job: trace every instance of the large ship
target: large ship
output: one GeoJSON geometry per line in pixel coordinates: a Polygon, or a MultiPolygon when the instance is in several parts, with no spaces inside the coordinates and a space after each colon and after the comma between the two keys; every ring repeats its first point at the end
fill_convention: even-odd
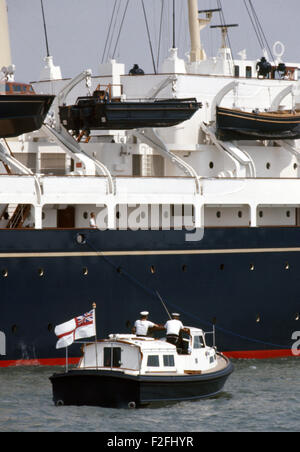
{"type": "MultiPolygon", "coordinates": [[[[244,51],[240,60],[234,59],[228,41],[228,27],[221,10],[199,10],[198,0],[188,0],[191,49],[187,61],[180,59],[175,44],[156,74],[126,74],[124,65],[112,60],[100,65],[98,77],[87,70],[71,80],[63,79],[49,54],[40,81],[32,83],[36,92],[56,95],[52,111],[41,129],[1,142],[0,157],[3,167],[0,179],[0,281],[1,299],[0,322],[0,366],[65,363],[65,352],[55,350],[54,326],[91,309],[92,302],[97,303],[99,337],[115,331],[128,333],[139,312],[147,308],[153,321],[162,324],[166,316],[161,298],[169,310],[181,313],[183,323],[205,329],[215,328],[218,348],[232,358],[265,358],[291,355],[296,332],[300,328],[299,278],[300,228],[300,143],[289,135],[268,137],[268,114],[277,118],[296,116],[300,106],[298,63],[284,63],[280,43],[259,62],[248,60],[244,51]],[[68,130],[60,120],[59,111],[96,91],[109,92],[111,99],[117,102],[194,99],[203,105],[186,121],[171,127],[100,130],[68,130]],[[264,113],[264,128],[255,127],[256,137],[240,134],[238,123],[235,138],[224,138],[218,127],[217,113],[223,108],[238,116],[245,112],[264,113]],[[213,23],[222,30],[222,45],[216,57],[208,59],[201,43],[200,30],[213,23]]],[[[1,16],[6,15],[5,0],[0,0],[1,16]]],[[[291,119],[292,129],[285,123],[284,132],[294,131],[295,121],[291,119]]],[[[75,348],[71,358],[76,362],[81,350],[75,348]]]]}

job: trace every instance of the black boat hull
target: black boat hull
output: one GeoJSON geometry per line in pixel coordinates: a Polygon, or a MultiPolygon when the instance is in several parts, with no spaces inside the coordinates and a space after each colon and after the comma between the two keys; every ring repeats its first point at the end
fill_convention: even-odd
{"type": "Polygon", "coordinates": [[[114,407],[118,408],[129,407],[140,407],[160,403],[166,403],[200,399],[214,396],[222,391],[228,378],[233,371],[233,366],[229,360],[225,368],[221,370],[205,374],[198,374],[182,376],[131,376],[121,372],[105,370],[72,370],[66,373],[55,374],[50,378],[53,389],[53,400],[55,405],[95,406],[114,407]]]}
{"type": "Polygon", "coordinates": [[[55,97],[51,95],[43,95],[33,94],[31,95],[0,95],[0,137],[5,138],[15,137],[24,133],[28,133],[40,129],[55,97]]]}
{"type": "Polygon", "coordinates": [[[217,107],[217,137],[222,140],[245,139],[252,140],[300,139],[300,115],[275,115],[275,116],[251,113],[217,107]]]}
{"type": "Polygon", "coordinates": [[[67,130],[78,132],[82,130],[123,130],[139,128],[166,127],[174,126],[183,122],[191,118],[201,105],[194,100],[189,102],[185,102],[181,100],[154,102],[98,102],[93,98],[88,98],[87,103],[71,106],[60,107],[60,118],[61,122],[67,130]]]}

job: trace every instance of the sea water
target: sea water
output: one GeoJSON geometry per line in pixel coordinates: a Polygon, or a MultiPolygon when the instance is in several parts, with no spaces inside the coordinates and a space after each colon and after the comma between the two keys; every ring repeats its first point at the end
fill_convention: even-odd
{"type": "Polygon", "coordinates": [[[49,378],[54,372],[60,372],[62,368],[39,367],[27,368],[21,367],[0,369],[0,432],[157,432],[236,432],[240,431],[263,432],[294,432],[300,430],[299,412],[300,400],[300,361],[296,358],[258,361],[239,360],[233,361],[236,370],[229,379],[222,393],[216,397],[210,399],[190,402],[183,402],[155,408],[129,409],[115,409],[92,407],[55,407],[52,400],[52,388],[49,378]]]}

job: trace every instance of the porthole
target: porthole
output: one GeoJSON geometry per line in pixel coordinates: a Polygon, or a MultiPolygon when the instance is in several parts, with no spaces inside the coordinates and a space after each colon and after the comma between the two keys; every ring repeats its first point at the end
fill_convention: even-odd
{"type": "Polygon", "coordinates": [[[14,324],[11,329],[12,333],[12,334],[16,334],[17,332],[17,325],[14,324]]]}
{"type": "Polygon", "coordinates": [[[258,315],[256,317],[256,323],[260,323],[261,321],[261,317],[262,316],[258,315]]]}
{"type": "Polygon", "coordinates": [[[187,272],[187,265],[183,265],[182,267],[182,271],[185,272],[187,272]]]}
{"type": "Polygon", "coordinates": [[[242,218],[243,214],[243,212],[241,211],[238,212],[238,217],[241,218],[242,218]]]}
{"type": "Polygon", "coordinates": [[[122,272],[122,268],[120,267],[117,268],[117,273],[121,274],[122,272]]]}
{"type": "Polygon", "coordinates": [[[2,276],[6,278],[7,276],[8,278],[8,270],[7,269],[3,269],[2,272],[2,276]]]}
{"type": "Polygon", "coordinates": [[[221,218],[221,212],[219,211],[218,210],[216,214],[217,218],[221,218]]]}
{"type": "Polygon", "coordinates": [[[120,219],[121,214],[120,213],[118,210],[116,213],[116,218],[119,219],[120,219]]]}
{"type": "Polygon", "coordinates": [[[295,316],[295,320],[298,321],[300,320],[300,313],[297,313],[295,316]]]}
{"type": "Polygon", "coordinates": [[[259,217],[262,218],[263,218],[263,211],[259,211],[259,217]]]}
{"type": "Polygon", "coordinates": [[[44,276],[44,269],[40,268],[38,271],[39,276],[42,277],[44,276]]]}
{"type": "Polygon", "coordinates": [[[295,162],[293,166],[294,170],[297,170],[298,168],[298,164],[296,163],[295,162]]]}
{"type": "Polygon", "coordinates": [[[290,268],[290,266],[288,262],[286,262],[285,265],[285,270],[289,270],[290,268]]]}
{"type": "Polygon", "coordinates": [[[220,270],[223,271],[225,267],[225,265],[224,264],[220,264],[220,270]]]}
{"type": "Polygon", "coordinates": [[[48,331],[51,333],[52,332],[54,328],[52,324],[50,322],[48,325],[48,331]]]}
{"type": "Polygon", "coordinates": [[[271,166],[272,165],[268,162],[266,165],[266,169],[269,170],[270,170],[271,166]]]}
{"type": "Polygon", "coordinates": [[[86,219],[88,219],[88,212],[84,212],[83,214],[83,218],[86,219]]]}
{"type": "Polygon", "coordinates": [[[214,162],[210,162],[209,164],[209,168],[212,169],[214,168],[214,162]]]}
{"type": "Polygon", "coordinates": [[[76,239],[77,243],[80,244],[85,244],[86,242],[86,238],[84,234],[79,234],[81,233],[77,234],[76,239]]]}
{"type": "Polygon", "coordinates": [[[86,276],[88,275],[88,269],[89,268],[85,267],[83,269],[83,275],[86,276]]]}
{"type": "Polygon", "coordinates": [[[289,210],[286,212],[287,219],[288,218],[290,218],[291,214],[289,210]]]}
{"type": "Polygon", "coordinates": [[[254,271],[255,269],[255,265],[254,264],[250,264],[250,268],[249,266],[250,271],[254,271]]]}
{"type": "Polygon", "coordinates": [[[42,220],[45,220],[46,216],[45,212],[42,212],[42,220]]]}
{"type": "Polygon", "coordinates": [[[151,273],[154,274],[156,273],[156,269],[155,266],[152,265],[150,268],[151,273]]]}

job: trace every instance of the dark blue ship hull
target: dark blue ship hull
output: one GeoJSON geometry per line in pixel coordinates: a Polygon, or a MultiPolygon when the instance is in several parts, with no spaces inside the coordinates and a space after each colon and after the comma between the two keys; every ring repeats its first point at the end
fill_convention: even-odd
{"type": "MultiPolygon", "coordinates": [[[[0,289],[1,293],[0,330],[0,367],[17,364],[61,364],[66,356],[64,350],[56,350],[55,326],[91,309],[93,301],[97,303],[97,329],[99,338],[114,332],[129,332],[140,311],[149,309],[151,320],[163,324],[166,320],[166,313],[156,293],[158,291],[171,311],[180,311],[184,325],[201,327],[205,330],[212,330],[212,324],[216,325],[216,340],[219,350],[232,357],[249,357],[253,358],[292,355],[293,333],[300,330],[300,228],[212,228],[206,229],[203,240],[198,242],[185,242],[185,231],[111,231],[101,232],[97,230],[0,230],[0,289]],[[6,339],[4,353],[3,335],[6,339]]],[[[70,357],[76,358],[81,355],[79,346],[69,348],[70,357]]]]}

